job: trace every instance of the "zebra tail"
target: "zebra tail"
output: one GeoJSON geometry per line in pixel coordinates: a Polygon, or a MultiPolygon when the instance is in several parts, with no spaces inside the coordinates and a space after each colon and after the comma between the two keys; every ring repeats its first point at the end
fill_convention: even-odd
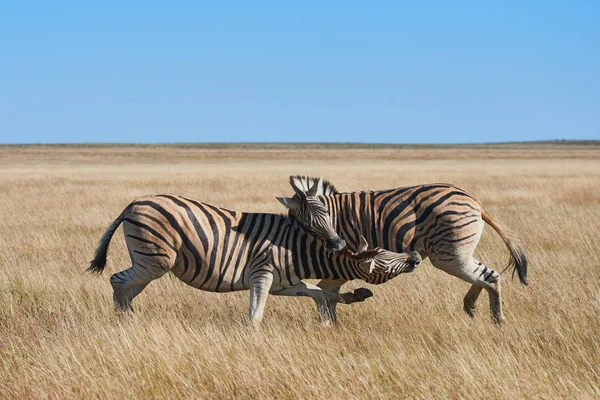
{"type": "Polygon", "coordinates": [[[500,224],[497,222],[481,207],[483,220],[493,228],[500,236],[506,245],[510,253],[510,258],[505,270],[512,267],[513,269],[513,278],[515,273],[518,273],[520,282],[524,285],[528,285],[527,276],[527,258],[523,250],[519,245],[516,236],[512,233],[502,228],[500,224]]]}
{"type": "Polygon", "coordinates": [[[93,274],[98,275],[102,273],[105,267],[107,259],[107,253],[110,242],[114,233],[122,222],[123,221],[126,208],[113,222],[104,233],[96,250],[95,255],[88,268],[87,271],[93,274]]]}

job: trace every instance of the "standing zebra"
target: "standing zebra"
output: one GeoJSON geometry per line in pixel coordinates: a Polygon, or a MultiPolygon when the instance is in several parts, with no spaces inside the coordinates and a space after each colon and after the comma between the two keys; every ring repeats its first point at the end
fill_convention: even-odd
{"type": "Polygon", "coordinates": [[[101,273],[105,267],[108,245],[117,227],[122,223],[132,266],[128,269],[111,276],[110,281],[114,291],[115,306],[119,309],[131,309],[131,302],[149,283],[170,271],[188,285],[205,291],[220,292],[250,290],[250,318],[258,323],[261,319],[268,294],[290,296],[309,296],[315,300],[322,321],[329,320],[330,301],[350,303],[363,300],[371,293],[358,290],[353,294],[329,293],[316,286],[301,281],[308,278],[344,280],[361,279],[374,284],[382,283],[404,272],[411,272],[421,261],[419,253],[397,254],[381,249],[366,251],[366,240],[362,239],[361,252],[356,254],[346,251],[335,253],[328,251],[330,247],[337,249],[346,245],[332,229],[330,219],[322,203],[307,208],[305,203],[313,197],[302,193],[298,199],[287,203],[288,207],[298,210],[304,220],[316,225],[310,230],[323,234],[321,238],[307,233],[294,219],[283,215],[235,212],[175,195],[164,194],[144,197],[131,203],[105,232],[89,268],[90,272],[101,273]]]}
{"type": "MultiPolygon", "coordinates": [[[[360,235],[365,236],[371,246],[378,246],[395,252],[418,251],[423,258],[429,257],[435,267],[472,284],[464,299],[464,309],[472,318],[475,314],[476,302],[483,288],[489,292],[492,319],[497,323],[503,322],[500,285],[500,274],[472,257],[483,231],[485,221],[501,236],[510,253],[510,259],[506,268],[513,267],[523,285],[527,285],[527,258],[511,233],[504,230],[484,209],[481,203],[470,193],[449,184],[430,184],[376,191],[339,193],[332,184],[319,178],[291,176],[290,183],[297,194],[292,198],[279,200],[286,203],[298,198],[298,192],[317,186],[316,194],[329,211],[334,227],[348,243],[350,248],[357,248],[360,235]]],[[[327,279],[321,281],[318,286],[331,291],[337,291],[344,282],[327,279]]],[[[290,209],[290,216],[295,215],[295,211],[290,209]]],[[[335,303],[330,313],[335,314],[335,303]]]]}

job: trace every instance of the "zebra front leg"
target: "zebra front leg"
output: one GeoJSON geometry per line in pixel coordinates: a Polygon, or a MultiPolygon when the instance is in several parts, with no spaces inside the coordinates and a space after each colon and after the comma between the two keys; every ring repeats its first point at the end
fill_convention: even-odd
{"type": "Polygon", "coordinates": [[[331,321],[335,323],[337,320],[337,304],[340,298],[340,290],[342,285],[348,281],[344,280],[328,280],[322,279],[317,285],[317,287],[329,293],[329,300],[327,303],[328,309],[325,311],[329,314],[331,321]]]}
{"type": "Polygon", "coordinates": [[[366,288],[356,288],[353,293],[348,292],[340,294],[340,290],[342,285],[348,281],[344,280],[321,280],[317,286],[326,292],[328,300],[331,302],[332,309],[335,311],[337,303],[346,304],[351,304],[357,302],[362,302],[373,295],[372,291],[366,288]]]}
{"type": "Polygon", "coordinates": [[[302,281],[299,282],[299,283],[291,287],[286,288],[271,293],[271,294],[281,296],[307,296],[312,298],[316,304],[320,322],[326,325],[337,322],[334,308],[334,312],[332,315],[332,304],[336,303],[331,303],[327,293],[319,287],[302,281]]]}
{"type": "Polygon", "coordinates": [[[345,304],[352,304],[356,302],[364,302],[368,298],[373,297],[373,292],[366,288],[356,288],[353,293],[349,293],[349,292],[341,294],[338,303],[345,304]]]}
{"type": "Polygon", "coordinates": [[[266,302],[273,280],[273,274],[266,270],[262,269],[250,276],[250,299],[249,312],[250,318],[256,325],[260,324],[263,317],[264,309],[266,302]]]}

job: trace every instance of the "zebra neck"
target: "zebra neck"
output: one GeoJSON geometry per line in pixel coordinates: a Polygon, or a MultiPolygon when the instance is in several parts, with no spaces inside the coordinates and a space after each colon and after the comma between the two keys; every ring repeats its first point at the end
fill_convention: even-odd
{"type": "Polygon", "coordinates": [[[379,223],[377,214],[374,206],[375,192],[354,192],[352,193],[339,193],[327,196],[324,200],[332,218],[337,232],[348,244],[351,250],[356,251],[358,250],[360,235],[364,236],[371,247],[375,247],[380,246],[378,232],[375,228],[379,223]]]}
{"type": "Polygon", "coordinates": [[[359,278],[363,280],[366,275],[360,273],[361,270],[358,262],[346,253],[334,253],[326,248],[325,244],[316,238],[302,230],[300,227],[294,226],[289,231],[284,240],[288,244],[280,243],[280,249],[284,251],[285,263],[293,274],[301,279],[341,279],[350,280],[359,278]]]}
{"type": "Polygon", "coordinates": [[[360,279],[365,279],[369,277],[361,270],[360,262],[346,252],[340,253],[334,253],[326,248],[324,245],[320,245],[317,260],[319,269],[323,272],[319,278],[330,277],[328,278],[349,280],[360,279]]]}

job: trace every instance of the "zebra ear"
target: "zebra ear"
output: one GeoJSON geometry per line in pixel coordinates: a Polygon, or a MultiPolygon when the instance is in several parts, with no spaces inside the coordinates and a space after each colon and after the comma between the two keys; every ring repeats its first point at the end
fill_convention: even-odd
{"type": "Polygon", "coordinates": [[[368,244],[365,238],[361,235],[360,234],[360,239],[358,248],[358,252],[360,253],[366,251],[368,248],[368,244]]]}
{"type": "Polygon", "coordinates": [[[307,196],[315,197],[318,193],[323,193],[323,182],[322,178],[319,178],[317,182],[315,182],[311,188],[306,192],[307,196]]]}
{"type": "Polygon", "coordinates": [[[375,268],[375,261],[374,259],[370,259],[365,261],[364,261],[359,264],[362,269],[370,274],[372,274],[375,268]]]}
{"type": "Polygon", "coordinates": [[[298,177],[290,176],[289,179],[290,184],[294,190],[297,195],[302,199],[306,198],[306,195],[305,188],[302,181],[298,177]]]}
{"type": "Polygon", "coordinates": [[[288,198],[276,197],[278,201],[282,204],[288,209],[293,210],[297,209],[300,205],[300,203],[297,199],[293,198],[288,198]]]}

